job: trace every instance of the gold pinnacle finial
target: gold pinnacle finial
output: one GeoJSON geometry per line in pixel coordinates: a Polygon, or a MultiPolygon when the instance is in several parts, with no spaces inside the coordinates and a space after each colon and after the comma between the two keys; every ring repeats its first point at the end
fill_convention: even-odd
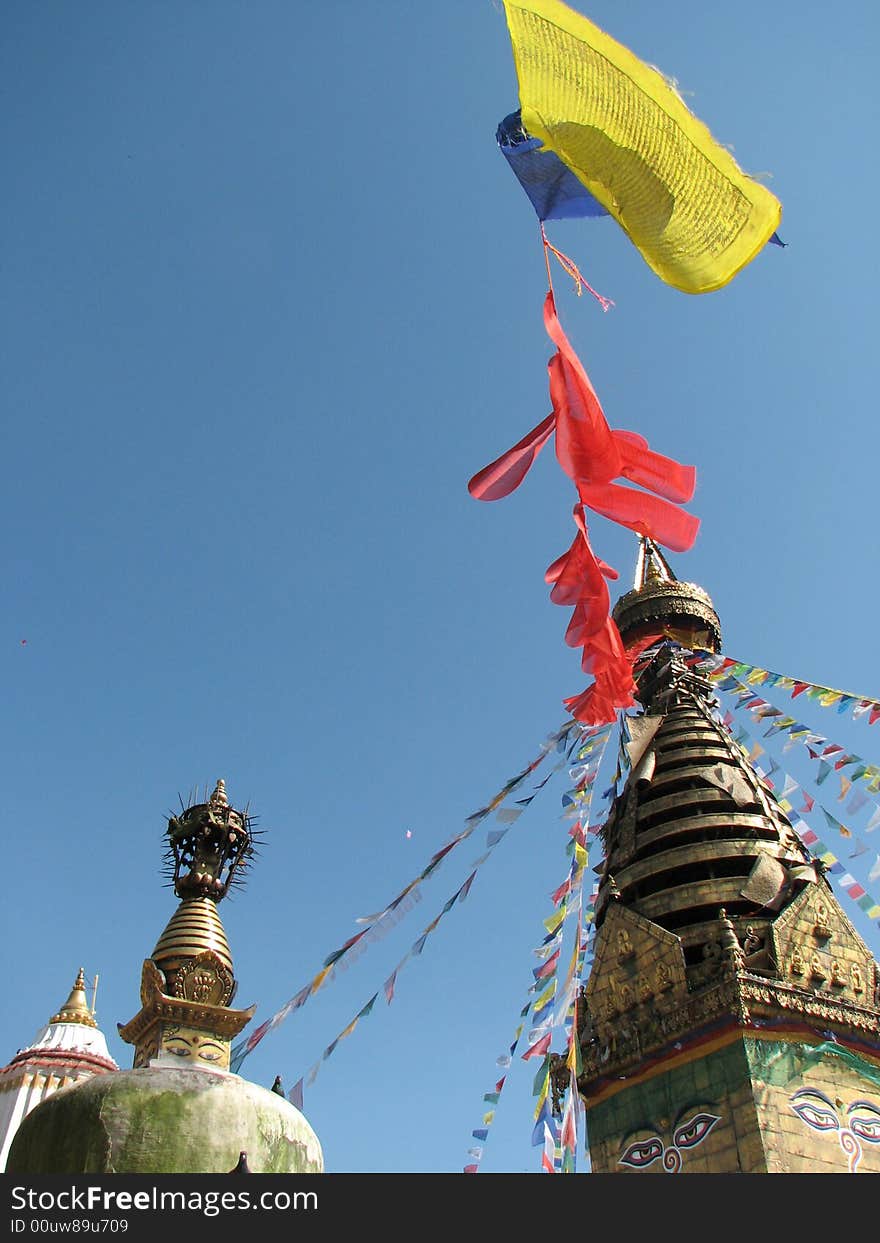
{"type": "Polygon", "coordinates": [[[214,790],[210,798],[210,803],[213,805],[228,806],[228,797],[226,793],[225,782],[223,779],[218,779],[214,790]]]}
{"type": "Polygon", "coordinates": [[[75,982],[67,1000],[61,1008],[50,1020],[50,1024],[59,1023],[75,1023],[91,1027],[98,1027],[94,1015],[86,1000],[84,970],[80,967],[75,982]]]}
{"type": "Polygon", "coordinates": [[[664,582],[676,582],[676,578],[665,558],[653,540],[646,536],[641,535],[634,582],[634,590],[639,591],[652,584],[664,582]]]}

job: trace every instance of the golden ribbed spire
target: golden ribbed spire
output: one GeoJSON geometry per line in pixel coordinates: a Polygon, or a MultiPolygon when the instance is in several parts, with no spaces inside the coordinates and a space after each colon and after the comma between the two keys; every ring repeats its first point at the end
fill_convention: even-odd
{"type": "Polygon", "coordinates": [[[206,951],[214,951],[228,970],[232,972],[232,961],[228,941],[215,902],[211,898],[197,897],[182,900],[159,938],[151,957],[170,983],[173,975],[183,963],[206,951]]]}
{"type": "Polygon", "coordinates": [[[84,972],[82,966],[78,972],[76,979],[67,1000],[57,1013],[49,1020],[50,1024],[61,1023],[75,1023],[95,1028],[97,1024],[92,1011],[86,1000],[84,972]]]}

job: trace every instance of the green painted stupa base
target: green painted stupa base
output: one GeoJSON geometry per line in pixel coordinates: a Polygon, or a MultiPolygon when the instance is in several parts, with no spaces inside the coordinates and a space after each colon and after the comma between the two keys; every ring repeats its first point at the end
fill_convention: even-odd
{"type": "Polygon", "coordinates": [[[10,1147],[6,1169],[13,1174],[96,1173],[227,1173],[233,1170],[244,1150],[251,1173],[323,1173],[323,1156],[319,1140],[301,1113],[283,1097],[231,1074],[164,1068],[148,1068],[104,1074],[62,1090],[47,1098],[24,1119],[10,1147]]]}

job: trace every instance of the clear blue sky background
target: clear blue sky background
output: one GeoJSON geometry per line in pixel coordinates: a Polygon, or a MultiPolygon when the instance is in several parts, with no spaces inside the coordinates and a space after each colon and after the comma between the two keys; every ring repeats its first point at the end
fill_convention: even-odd
{"type": "MultiPolygon", "coordinates": [[[[550,603],[542,573],[571,541],[572,486],[547,451],[515,496],[491,506],[470,500],[466,480],[547,414],[545,270],[533,211],[494,143],[496,123],[519,102],[506,21],[493,0],[157,3],[7,2],[3,22],[2,370],[5,437],[2,457],[4,873],[0,1063],[25,1044],[65,997],[78,967],[100,974],[98,1017],[121,1066],[132,1061],[115,1028],[137,1012],[140,968],[176,904],[159,877],[165,814],[222,775],[236,805],[248,802],[268,835],[248,889],[221,907],[240,981],[238,1002],[269,1018],[356,929],[355,918],[383,908],[566,718],[560,700],[585,686],[576,655],[562,640],[569,613],[550,603]]],[[[557,277],[560,314],[614,425],[641,431],[659,451],[697,465],[698,545],[673,568],[711,591],[734,657],[869,696],[880,693],[876,651],[876,400],[877,6],[870,0],[775,5],[595,0],[584,11],[634,52],[676,78],[691,108],[782,201],[785,250],[769,247],[724,290],[693,298],[661,283],[611,219],[555,225],[549,235],[617,307],[607,314],[557,277]]],[[[381,1002],[324,1063],[304,1102],[332,1171],[459,1171],[523,1005],[552,892],[566,872],[562,782],[547,785],[399,978],[393,1005],[381,1002]]],[[[463,880],[485,842],[481,831],[425,883],[418,908],[260,1045],[241,1072],[268,1087],[278,1072],[289,1089],[360,1009],[463,880]]],[[[532,1066],[518,1061],[502,1096],[481,1169],[537,1170],[541,1154],[530,1146],[532,1066]]],[[[630,583],[636,540],[598,517],[590,526],[595,547],[630,583]]],[[[879,733],[858,722],[850,745],[877,762],[879,733]]],[[[833,738],[847,729],[834,717],[819,724],[833,738]]]]}

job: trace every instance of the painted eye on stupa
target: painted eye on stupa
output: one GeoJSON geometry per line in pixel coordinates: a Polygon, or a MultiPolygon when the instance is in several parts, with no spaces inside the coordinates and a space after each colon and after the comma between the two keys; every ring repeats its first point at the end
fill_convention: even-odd
{"type": "Polygon", "coordinates": [[[812,1128],[821,1131],[840,1130],[840,1124],[831,1102],[820,1093],[808,1090],[804,1090],[795,1094],[790,1101],[792,1109],[812,1128]]]}
{"type": "Polygon", "coordinates": [[[647,1139],[634,1142],[628,1147],[620,1158],[618,1163],[630,1166],[634,1168],[644,1168],[662,1155],[664,1146],[658,1137],[652,1137],[647,1139]]]}
{"type": "Polygon", "coordinates": [[[849,1127],[859,1137],[869,1143],[875,1144],[880,1143],[880,1110],[869,1102],[860,1100],[851,1104],[847,1110],[849,1127]]]}
{"type": "Polygon", "coordinates": [[[674,1133],[673,1140],[674,1145],[683,1149],[690,1148],[702,1142],[713,1128],[720,1120],[719,1116],[700,1112],[679,1126],[674,1133]]]}
{"type": "Polygon", "coordinates": [[[223,1060],[223,1050],[218,1046],[210,1042],[204,1042],[198,1050],[198,1059],[207,1062],[217,1062],[223,1060]]]}

